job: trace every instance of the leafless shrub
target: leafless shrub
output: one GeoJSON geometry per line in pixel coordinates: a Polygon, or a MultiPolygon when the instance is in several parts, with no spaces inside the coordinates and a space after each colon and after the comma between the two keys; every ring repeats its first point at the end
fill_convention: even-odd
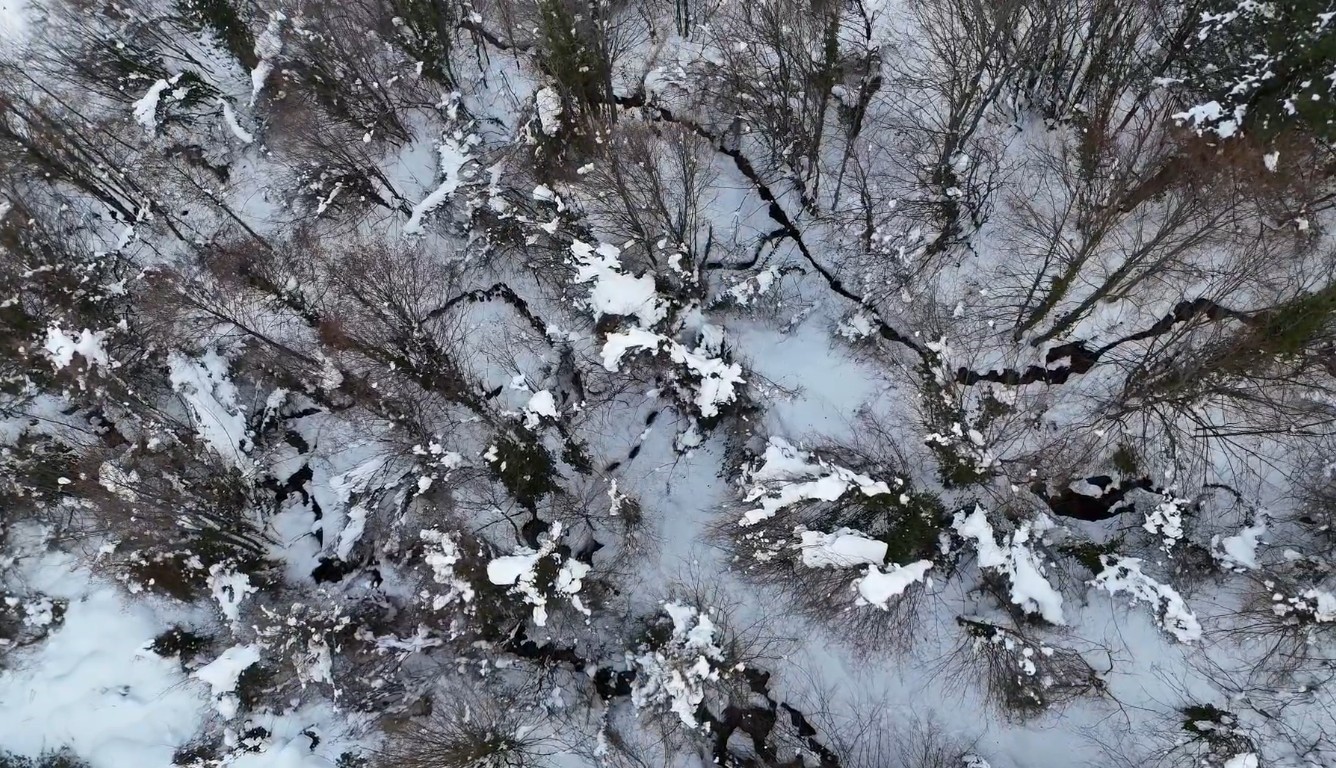
{"type": "MultiPolygon", "coordinates": [[[[1138,743],[1131,754],[1117,753],[1118,765],[1152,765],[1167,768],[1223,768],[1240,756],[1251,754],[1258,757],[1258,741],[1251,729],[1243,725],[1236,714],[1209,704],[1190,704],[1177,709],[1164,722],[1162,730],[1146,742],[1138,743]]],[[[1255,765],[1264,766],[1270,764],[1259,760],[1255,765]]]]}
{"type": "Polygon", "coordinates": [[[471,295],[462,284],[460,268],[414,246],[395,246],[355,240],[332,247],[309,232],[301,232],[289,244],[260,250],[239,242],[212,252],[206,262],[212,274],[204,281],[189,273],[165,273],[164,296],[175,295],[188,318],[207,327],[213,323],[240,332],[242,341],[290,359],[277,369],[307,380],[306,390],[334,399],[347,398],[413,434],[409,445],[427,442],[462,407],[489,420],[494,418],[469,367],[460,317],[448,310],[471,295]]]}
{"type": "Polygon", "coordinates": [[[618,487],[617,480],[595,474],[575,474],[567,484],[569,490],[553,500],[552,518],[561,521],[574,550],[583,553],[588,552],[591,558],[597,553],[601,569],[630,574],[639,566],[638,558],[659,541],[659,534],[646,524],[641,501],[618,487]]]}
{"type": "Polygon", "coordinates": [[[884,705],[860,709],[860,713],[849,722],[822,723],[833,751],[841,757],[841,764],[854,768],[967,768],[978,764],[971,745],[961,741],[958,735],[947,730],[930,716],[907,712],[899,712],[884,705]]]}
{"type": "Polygon", "coordinates": [[[656,733],[670,754],[684,750],[688,743],[703,747],[717,728],[735,729],[739,713],[751,708],[758,690],[764,690],[769,675],[764,671],[780,653],[785,641],[767,632],[760,621],[748,624],[738,623],[740,601],[716,584],[707,584],[701,575],[688,575],[669,586],[659,609],[642,616],[632,625],[633,634],[627,641],[629,663],[634,674],[630,681],[630,698],[642,720],[656,733]]]}
{"type": "Polygon", "coordinates": [[[916,49],[916,55],[897,57],[888,78],[908,96],[887,105],[916,163],[910,171],[925,194],[916,195],[910,205],[922,209],[915,219],[931,222],[932,234],[920,259],[932,260],[957,245],[989,218],[992,196],[998,187],[1002,172],[986,122],[1021,65],[1015,54],[1017,31],[1022,30],[1020,2],[983,3],[976,0],[923,0],[907,6],[915,31],[904,43],[916,49]]]}
{"type": "Polygon", "coordinates": [[[290,182],[286,185],[304,215],[361,222],[376,213],[383,217],[408,215],[413,204],[382,169],[386,151],[383,143],[363,141],[366,134],[353,127],[327,122],[314,106],[293,95],[274,108],[280,119],[274,121],[270,136],[276,149],[286,157],[290,182]]]}
{"type": "Polygon", "coordinates": [[[784,176],[797,182],[803,207],[815,210],[824,182],[828,188],[836,185],[825,180],[827,161],[822,151],[835,147],[840,138],[848,146],[861,128],[869,100],[879,87],[881,59],[872,35],[869,13],[863,3],[831,3],[813,7],[786,2],[741,5],[721,4],[709,31],[721,57],[708,68],[706,74],[719,101],[719,112],[733,119],[723,132],[725,148],[736,151],[760,145],[762,153],[746,152],[766,177],[784,176]]]}
{"type": "Polygon", "coordinates": [[[298,95],[308,109],[317,104],[325,119],[361,136],[364,131],[397,142],[407,142],[413,134],[408,113],[435,97],[415,74],[415,63],[395,44],[403,33],[393,22],[396,10],[391,4],[359,0],[310,14],[290,12],[289,29],[282,30],[286,40],[275,81],[268,89],[277,95],[269,100],[278,109],[286,108],[281,101],[298,95]]]}
{"type": "Polygon", "coordinates": [[[961,641],[946,662],[949,679],[962,686],[978,680],[987,699],[1005,716],[1016,719],[1027,719],[1061,707],[1085,695],[1104,691],[1103,679],[1077,651],[1051,646],[1020,631],[979,619],[961,616],[956,620],[962,630],[961,641]]]}
{"type": "MultiPolygon", "coordinates": [[[[663,602],[673,602],[695,607],[710,618],[716,629],[717,643],[724,652],[728,665],[763,670],[783,654],[789,641],[775,634],[759,619],[747,622],[742,621],[744,598],[733,593],[703,573],[682,573],[670,584],[665,593],[663,602]]],[[[734,681],[739,695],[746,684],[742,681],[734,681]]]]}
{"type": "Polygon", "coordinates": [[[375,764],[387,768],[535,768],[549,764],[547,759],[559,753],[543,725],[544,714],[532,704],[514,700],[502,693],[493,693],[487,686],[459,684],[434,697],[431,715],[394,726],[387,743],[375,756],[375,764]]]}
{"type": "Polygon", "coordinates": [[[1270,684],[1283,684],[1302,672],[1331,662],[1330,642],[1336,635],[1336,616],[1332,604],[1333,585],[1325,565],[1320,559],[1302,558],[1286,564],[1284,568],[1249,573],[1241,609],[1220,619],[1219,636],[1234,639],[1246,651],[1250,666],[1260,679],[1270,684]]]}
{"type": "Polygon", "coordinates": [[[67,600],[34,592],[18,593],[5,589],[0,589],[0,670],[4,670],[7,653],[39,643],[63,625],[68,604],[67,600]]]}
{"type": "Polygon", "coordinates": [[[1299,524],[1302,535],[1293,537],[1289,543],[1299,551],[1319,555],[1326,555],[1336,548],[1336,462],[1329,461],[1326,446],[1318,444],[1313,456],[1302,459],[1292,481],[1294,485],[1300,504],[1293,521],[1299,524]]]}
{"type": "Polygon", "coordinates": [[[858,651],[867,652],[884,649],[909,650],[920,637],[920,611],[931,597],[924,583],[912,584],[882,607],[870,605],[859,597],[856,583],[865,569],[812,568],[802,565],[795,551],[764,561],[755,559],[757,554],[767,554],[774,549],[762,543],[763,532],[757,531],[755,537],[743,541],[735,550],[735,567],[748,579],[779,591],[793,607],[825,624],[858,651]],[[759,545],[759,549],[748,551],[751,545],[759,545]]]}
{"type": "Polygon", "coordinates": [[[262,503],[251,483],[237,470],[220,467],[208,450],[187,440],[151,449],[137,444],[119,453],[89,451],[74,482],[82,498],[97,503],[99,531],[120,541],[132,573],[181,566],[193,574],[178,577],[201,585],[211,566],[222,563],[246,563],[248,568],[256,567],[267,544],[262,503]]]}
{"type": "MultiPolygon", "coordinates": [[[[405,648],[428,639],[418,626],[408,626],[413,612],[403,612],[386,600],[362,599],[343,594],[318,591],[313,594],[294,594],[281,588],[266,595],[269,599],[244,609],[256,643],[266,650],[255,676],[254,698],[258,703],[297,698],[310,694],[354,702],[365,710],[384,711],[401,708],[413,697],[402,669],[405,648]]],[[[439,644],[438,640],[419,647],[424,650],[439,644]]]]}

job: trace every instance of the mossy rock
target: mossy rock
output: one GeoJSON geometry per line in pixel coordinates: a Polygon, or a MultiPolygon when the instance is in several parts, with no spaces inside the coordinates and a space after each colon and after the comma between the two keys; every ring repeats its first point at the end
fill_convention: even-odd
{"type": "Polygon", "coordinates": [[[1099,544],[1087,541],[1060,546],[1060,551],[1070,556],[1088,570],[1092,575],[1097,575],[1105,570],[1101,557],[1116,555],[1122,546],[1123,540],[1119,538],[1104,544],[1099,544]]]}
{"type": "Polygon", "coordinates": [[[243,711],[253,711],[262,704],[264,695],[271,690],[274,680],[274,669],[259,663],[249,666],[239,674],[235,691],[243,711]]]}
{"type": "Polygon", "coordinates": [[[150,647],[154,653],[164,657],[178,657],[183,667],[187,662],[201,653],[209,647],[212,641],[209,636],[196,633],[178,626],[174,626],[156,636],[150,647]]]}
{"type": "Polygon", "coordinates": [[[930,493],[906,489],[864,498],[861,504],[871,515],[868,527],[886,530],[877,537],[888,545],[887,562],[903,565],[920,560],[933,558],[939,548],[940,536],[946,524],[945,508],[937,497],[930,493]]]}
{"type": "Polygon", "coordinates": [[[514,435],[508,434],[498,436],[486,459],[495,476],[518,503],[531,510],[536,509],[537,501],[557,490],[555,461],[535,434],[526,430],[521,430],[514,435]]]}
{"type": "Polygon", "coordinates": [[[1184,718],[1182,726],[1184,730],[1201,737],[1210,738],[1218,734],[1218,728],[1231,728],[1236,722],[1235,716],[1231,713],[1209,704],[1183,706],[1180,711],[1184,718]]]}

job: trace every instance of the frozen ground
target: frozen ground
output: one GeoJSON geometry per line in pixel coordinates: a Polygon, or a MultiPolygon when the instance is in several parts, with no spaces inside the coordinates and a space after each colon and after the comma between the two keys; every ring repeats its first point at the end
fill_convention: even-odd
{"type": "MultiPolygon", "coordinates": [[[[1326,208],[1286,187],[1297,220],[1233,187],[1228,220],[1190,186],[1145,193],[1179,145],[1159,94],[1111,100],[1129,113],[1114,139],[1093,141],[1087,104],[1049,121],[1011,89],[973,106],[951,84],[1024,85],[1007,55],[954,79],[941,74],[1032,28],[1018,22],[978,42],[981,12],[947,0],[839,5],[832,13],[774,2],[618,9],[607,81],[575,87],[553,54],[593,55],[563,36],[601,15],[562,17],[559,2],[481,4],[443,22],[416,3],[255,4],[229,24],[228,5],[86,9],[71,0],[32,5],[0,0],[0,64],[15,173],[0,180],[1,322],[0,353],[0,589],[0,763],[64,751],[93,768],[631,768],[727,765],[751,768],[1307,768],[1336,766],[1329,632],[1336,622],[1329,540],[1331,353],[1316,336],[1298,354],[1253,332],[1292,333],[1269,314],[1330,299],[1326,208]],[[944,150],[949,108],[978,108],[969,136],[944,150]]],[[[1131,9],[1122,29],[1158,29],[1131,9]]]]}

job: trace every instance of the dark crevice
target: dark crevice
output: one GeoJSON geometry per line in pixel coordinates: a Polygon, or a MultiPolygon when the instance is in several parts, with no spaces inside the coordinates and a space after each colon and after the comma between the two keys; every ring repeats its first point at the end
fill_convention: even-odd
{"type": "Polygon", "coordinates": [[[1032,365],[1023,370],[1009,369],[979,372],[962,367],[956,371],[956,382],[965,385],[973,385],[980,382],[992,382],[1015,386],[1039,382],[1050,384],[1060,384],[1065,382],[1073,375],[1087,372],[1096,365],[1100,353],[1088,350],[1080,340],[1051,348],[1045,355],[1046,366],[1032,365]],[[1049,367],[1054,363],[1065,359],[1071,360],[1068,364],[1055,367],[1049,367]]]}
{"type": "Polygon", "coordinates": [[[1049,494],[1046,483],[1036,482],[1031,487],[1031,491],[1041,498],[1057,516],[1091,522],[1096,522],[1110,519],[1133,507],[1125,501],[1127,494],[1138,489],[1154,493],[1160,490],[1150,478],[1130,480],[1116,480],[1108,476],[1085,477],[1085,482],[1099,489],[1099,495],[1082,494],[1069,487],[1054,495],[1049,494]]]}
{"type": "Polygon", "coordinates": [[[437,319],[455,306],[466,301],[472,304],[488,301],[499,300],[509,305],[543,338],[547,338],[547,325],[543,320],[533,313],[527,302],[505,283],[498,282],[488,288],[469,291],[452,298],[426,315],[426,319],[437,319]]]}
{"type": "Polygon", "coordinates": [[[957,370],[955,377],[957,383],[971,385],[984,381],[1016,386],[1033,383],[1058,384],[1066,382],[1071,376],[1085,373],[1092,369],[1105,354],[1124,344],[1154,338],[1170,331],[1175,325],[1203,317],[1208,320],[1235,319],[1251,325],[1257,320],[1251,315],[1224,307],[1207,298],[1181,301],[1167,314],[1147,329],[1118,339],[1093,351],[1087,348],[1084,341],[1070,342],[1050,349],[1045,356],[1046,366],[1031,365],[1023,370],[1009,369],[978,372],[963,367],[957,370]],[[1069,361],[1066,365],[1056,366],[1051,365],[1065,359],[1069,361]]]}
{"type": "Polygon", "coordinates": [[[311,577],[317,584],[328,583],[339,583],[348,576],[359,571],[363,567],[360,564],[346,561],[339,558],[326,556],[319,558],[317,566],[311,571],[311,577]]]}
{"type": "Polygon", "coordinates": [[[532,49],[532,45],[522,44],[513,44],[508,43],[492,32],[488,30],[480,24],[468,19],[464,19],[458,23],[458,28],[469,32],[501,51],[514,51],[525,53],[532,49]]]}
{"type": "Polygon", "coordinates": [[[1175,325],[1181,322],[1186,323],[1200,316],[1212,321],[1223,319],[1235,319],[1252,326],[1257,320],[1250,314],[1223,307],[1210,299],[1202,297],[1189,301],[1183,301],[1176,304],[1172,311],[1147,329],[1115,341],[1097,351],[1097,357],[1122,344],[1152,338],[1166,333],[1175,325]]]}
{"type": "MultiPolygon", "coordinates": [[[[1015,369],[976,371],[962,367],[956,371],[955,382],[969,386],[984,381],[1016,386],[1034,383],[1061,384],[1094,368],[1104,354],[1124,344],[1156,337],[1167,332],[1177,324],[1202,317],[1212,321],[1226,318],[1251,323],[1256,320],[1248,314],[1223,307],[1206,297],[1178,302],[1172,311],[1147,329],[1116,340],[1096,350],[1090,350],[1082,340],[1065,343],[1047,351],[1044,366],[1033,365],[1021,370],[1015,369]],[[1052,365],[1065,359],[1066,365],[1052,365]]],[[[645,109],[655,119],[680,125],[708,140],[717,151],[729,157],[737,169],[754,187],[758,195],[768,206],[768,214],[779,226],[763,238],[763,243],[782,237],[792,240],[799,251],[835,293],[872,311],[865,300],[847,288],[839,278],[816,259],[806,245],[799,229],[780,204],[772,190],[761,178],[754,165],[738,149],[727,146],[723,139],[693,121],[676,116],[667,108],[647,103],[642,91],[632,95],[615,97],[616,104],[621,107],[645,109]]],[[[929,363],[935,354],[876,316],[879,335],[886,340],[906,346],[929,363]]]]}

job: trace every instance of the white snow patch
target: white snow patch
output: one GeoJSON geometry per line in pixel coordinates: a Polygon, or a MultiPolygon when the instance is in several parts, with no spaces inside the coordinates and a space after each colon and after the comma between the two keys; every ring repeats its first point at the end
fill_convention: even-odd
{"type": "MultiPolygon", "coordinates": [[[[521,595],[525,602],[533,606],[533,620],[538,627],[546,626],[547,614],[547,597],[539,590],[536,569],[539,562],[546,557],[560,557],[556,550],[562,534],[562,524],[554,522],[537,551],[518,545],[512,554],[492,559],[487,566],[488,579],[493,584],[513,587],[512,592],[521,595]]],[[[577,595],[589,570],[584,564],[567,560],[561,564],[555,585],[556,593],[566,598],[581,612],[588,614],[577,595]]]]}
{"type": "Polygon", "coordinates": [[[456,574],[454,567],[461,557],[455,536],[433,529],[420,531],[420,538],[425,542],[436,545],[436,549],[427,551],[424,558],[426,563],[432,570],[434,581],[449,588],[445,594],[433,597],[433,609],[439,610],[446,605],[458,601],[469,602],[474,598],[473,587],[456,574]]]}
{"type": "Polygon", "coordinates": [[[47,338],[45,344],[45,350],[55,369],[62,369],[71,364],[76,354],[83,356],[90,368],[93,364],[108,365],[109,358],[104,346],[106,331],[95,333],[88,329],[83,329],[76,338],[57,326],[47,328],[47,338]]]}
{"type": "Polygon", "coordinates": [[[1296,597],[1287,597],[1281,593],[1274,594],[1272,608],[1274,613],[1279,616],[1285,616],[1298,612],[1311,616],[1312,620],[1321,623],[1327,623],[1336,622],[1336,595],[1320,589],[1310,589],[1296,597]]]}
{"type": "Polygon", "coordinates": [[[927,573],[934,565],[930,560],[920,560],[903,566],[892,564],[886,565],[885,570],[870,564],[865,575],[853,587],[858,591],[860,601],[886,609],[890,600],[904,593],[911,585],[924,581],[927,573]]]}
{"type": "Polygon", "coordinates": [[[983,508],[977,505],[969,515],[959,512],[954,516],[953,527],[960,536],[975,543],[978,564],[981,569],[993,569],[1007,576],[1010,582],[1010,600],[1029,613],[1037,613],[1052,624],[1061,625],[1065,624],[1062,608],[1063,597],[1047,580],[1038,556],[1029,545],[1032,535],[1046,530],[1050,524],[1044,519],[1024,522],[1008,537],[1004,537],[1000,545],[995,538],[994,531],[983,508]]]}
{"type": "Polygon", "coordinates": [[[338,558],[346,561],[349,557],[354,546],[364,533],[365,525],[369,512],[363,505],[359,504],[349,508],[346,521],[339,533],[335,548],[335,552],[338,558]]]}
{"type": "Polygon", "coordinates": [[[1190,501],[1165,493],[1162,501],[1157,504],[1154,509],[1147,512],[1143,528],[1153,534],[1159,534],[1162,539],[1162,548],[1168,552],[1184,535],[1182,518],[1184,510],[1190,505],[1190,501]]]}
{"type": "Polygon", "coordinates": [[[1254,570],[1261,567],[1257,557],[1257,549],[1260,542],[1260,537],[1266,533],[1267,529],[1266,519],[1260,515],[1254,523],[1243,528],[1235,535],[1222,538],[1218,535],[1212,537],[1212,550],[1217,560],[1227,568],[1235,569],[1254,570]]]}
{"type": "Polygon", "coordinates": [[[630,658],[637,672],[631,695],[633,705],[638,709],[662,707],[677,715],[682,723],[692,729],[700,727],[694,714],[705,697],[706,686],[720,678],[717,662],[723,660],[723,653],[718,644],[720,631],[706,614],[691,606],[670,602],[664,604],[663,609],[673,623],[673,636],[661,647],[630,658]]]}
{"type": "Polygon", "coordinates": [[[535,101],[541,129],[544,134],[550,136],[555,136],[560,132],[563,109],[561,97],[554,88],[548,86],[538,90],[535,95],[535,101]]]}
{"type": "Polygon", "coordinates": [[[554,397],[550,391],[544,389],[532,394],[525,408],[525,426],[530,429],[538,427],[544,418],[556,420],[559,416],[554,397]]]}
{"type": "Polygon", "coordinates": [[[884,542],[867,538],[859,532],[845,527],[833,533],[826,533],[800,529],[795,531],[800,537],[801,560],[804,565],[815,568],[840,568],[883,563],[889,546],[884,542]]]}
{"type": "Polygon", "coordinates": [[[836,329],[838,334],[851,341],[856,341],[871,336],[874,332],[873,320],[867,313],[857,312],[839,323],[836,329]]]}
{"type": "Polygon", "coordinates": [[[578,595],[583,586],[583,579],[591,570],[590,566],[582,562],[571,559],[564,562],[558,572],[555,584],[555,588],[559,594],[566,595],[576,609],[587,616],[591,615],[592,611],[584,606],[578,595]]]}
{"type": "Polygon", "coordinates": [[[834,501],[853,488],[868,497],[892,492],[886,483],[819,459],[813,463],[811,454],[796,448],[781,438],[771,437],[760,467],[750,472],[750,480],[758,483],[744,498],[749,502],[760,500],[761,506],[745,512],[740,524],[744,526],[753,525],[772,517],[782,509],[805,500],[834,501]]]}
{"type": "Polygon", "coordinates": [[[249,594],[257,591],[256,587],[251,585],[246,574],[231,570],[221,563],[216,563],[211,566],[207,582],[212,595],[219,605],[221,611],[228,620],[235,623],[239,620],[239,610],[241,604],[249,594]]]}
{"type": "Polygon", "coordinates": [[[235,717],[240,703],[235,691],[240,676],[250,666],[260,661],[261,655],[258,647],[254,645],[238,645],[227,649],[218,658],[194,672],[193,676],[211,686],[216,709],[226,720],[235,717]]]}
{"type": "Polygon", "coordinates": [[[649,328],[665,317],[666,310],[656,292],[653,276],[635,277],[625,273],[619,261],[620,249],[605,243],[595,246],[576,240],[570,246],[577,270],[576,283],[592,283],[587,305],[597,316],[612,315],[635,317],[642,328],[649,328]]]}
{"type": "Polygon", "coordinates": [[[88,762],[91,768],[140,768],[171,765],[175,749],[191,741],[206,711],[205,691],[182,673],[177,659],[160,657],[147,648],[167,624],[143,601],[129,602],[117,587],[93,578],[62,553],[42,553],[39,557],[25,558],[18,577],[31,587],[69,600],[63,621],[42,643],[7,656],[0,682],[0,749],[32,757],[63,745],[88,762]]]}
{"type": "Polygon", "coordinates": [[[524,553],[499,557],[489,561],[487,568],[488,579],[492,584],[506,586],[517,584],[522,578],[531,573],[541,556],[540,552],[532,551],[524,553]]]}
{"type": "Polygon", "coordinates": [[[251,444],[244,411],[238,403],[238,392],[228,377],[229,362],[212,349],[198,358],[192,359],[174,351],[169,357],[170,382],[189,407],[196,430],[201,438],[220,456],[246,473],[254,467],[249,455],[251,444]]]}
{"type": "Polygon", "coordinates": [[[1329,592],[1315,589],[1311,589],[1305,592],[1304,597],[1312,601],[1316,605],[1315,617],[1318,622],[1336,622],[1336,596],[1329,592]]]}
{"type": "Polygon", "coordinates": [[[406,236],[421,233],[423,217],[443,204],[456,192],[461,181],[461,170],[469,159],[469,147],[478,141],[476,136],[464,137],[457,134],[452,137],[445,137],[439,149],[439,165],[443,179],[439,186],[413,208],[403,231],[406,236]]]}
{"type": "Polygon", "coordinates": [[[261,92],[267,79],[274,69],[275,59],[282,51],[283,43],[281,33],[282,22],[287,18],[281,13],[273,11],[264,31],[256,39],[254,50],[258,63],[251,73],[252,93],[250,104],[253,105],[261,92]]]}
{"type": "Polygon", "coordinates": [[[655,353],[666,351],[671,361],[683,366],[697,378],[694,402],[700,410],[702,417],[709,418],[718,414],[720,406],[733,402],[737,395],[737,387],[745,383],[740,365],[702,354],[700,350],[692,351],[673,339],[641,329],[632,329],[608,335],[601,352],[605,370],[619,371],[621,358],[629,351],[644,349],[655,353]]]}
{"type": "Polygon", "coordinates": [[[1100,555],[1104,570],[1090,582],[1094,586],[1115,595],[1126,592],[1135,601],[1148,603],[1156,608],[1158,624],[1181,642],[1187,643],[1202,639],[1202,628],[1176,590],[1145,575],[1141,570],[1141,560],[1136,558],[1100,555]]]}
{"type": "Polygon", "coordinates": [[[157,112],[163,92],[179,80],[181,75],[179,74],[169,79],[160,79],[151,85],[145,95],[133,104],[132,111],[135,121],[143,127],[148,133],[153,134],[158,127],[157,112]]]}
{"type": "Polygon", "coordinates": [[[1231,119],[1222,119],[1226,114],[1222,106],[1215,100],[1196,105],[1184,112],[1173,114],[1172,118],[1177,121],[1190,123],[1199,134],[1208,131],[1215,133],[1221,138],[1228,138],[1238,133],[1247,110],[1246,104],[1236,106],[1231,119]]]}
{"type": "Polygon", "coordinates": [[[777,283],[781,275],[777,267],[771,266],[762,270],[755,275],[747,278],[723,291],[722,296],[728,297],[741,306],[747,306],[757,299],[770,292],[777,283]]]}
{"type": "Polygon", "coordinates": [[[223,98],[219,98],[217,103],[221,104],[224,121],[226,125],[234,136],[245,144],[249,144],[253,143],[254,139],[253,135],[242,127],[238,121],[236,113],[229,102],[223,98]]]}

